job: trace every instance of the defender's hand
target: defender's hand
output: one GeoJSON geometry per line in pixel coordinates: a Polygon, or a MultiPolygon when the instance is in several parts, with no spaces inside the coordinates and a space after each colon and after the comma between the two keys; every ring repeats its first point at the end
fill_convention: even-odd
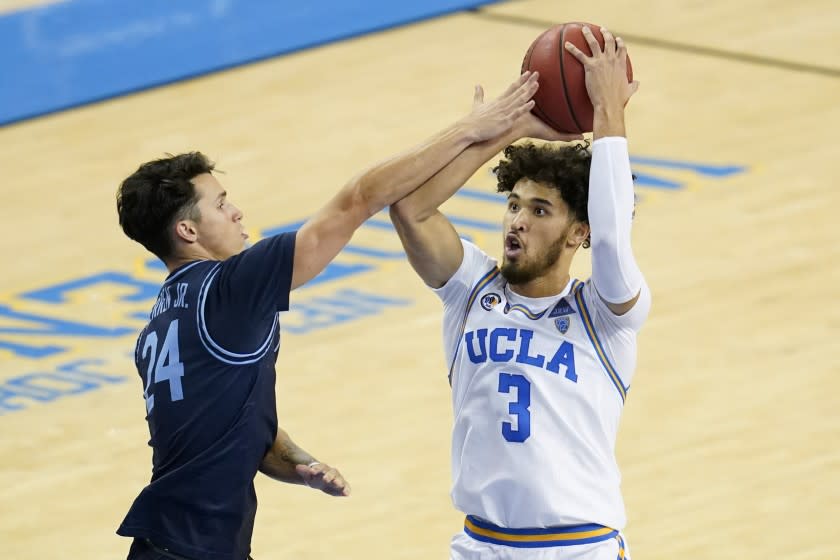
{"type": "Polygon", "coordinates": [[[349,496],[350,492],[350,487],[338,470],[325,464],[319,463],[315,463],[310,466],[300,464],[295,467],[296,472],[300,475],[306,485],[333,496],[349,496]]]}
{"type": "Polygon", "coordinates": [[[494,139],[510,131],[516,121],[523,115],[529,112],[535,104],[531,99],[538,89],[538,74],[534,72],[525,72],[498,97],[492,101],[485,103],[483,90],[480,85],[475,88],[473,108],[470,114],[459,122],[467,129],[470,140],[474,143],[494,139]]]}
{"type": "MultiPolygon", "coordinates": [[[[532,138],[549,141],[573,141],[582,139],[584,135],[558,132],[536,116],[532,111],[528,110],[515,120],[512,127],[512,133],[517,139],[526,138],[532,138]]],[[[520,76],[519,80],[510,86],[502,97],[515,91],[516,85],[534,79],[538,79],[538,74],[526,72],[520,76]]],[[[475,91],[473,109],[477,112],[484,103],[484,89],[479,85],[475,91]]]]}
{"type": "Polygon", "coordinates": [[[547,124],[533,113],[529,112],[521,117],[514,125],[514,131],[517,138],[531,138],[548,141],[560,141],[569,142],[583,139],[583,135],[575,133],[564,133],[556,130],[547,124]]]}

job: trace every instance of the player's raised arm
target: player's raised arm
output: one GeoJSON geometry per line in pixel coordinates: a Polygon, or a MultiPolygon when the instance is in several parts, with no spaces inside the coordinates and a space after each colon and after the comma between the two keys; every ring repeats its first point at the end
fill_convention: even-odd
{"type": "Polygon", "coordinates": [[[313,278],[337,255],[350,239],[355,230],[367,219],[387,206],[405,196],[431,177],[472,144],[494,139],[508,132],[519,118],[533,107],[531,99],[538,86],[536,74],[525,73],[504,94],[492,102],[475,106],[469,114],[424,143],[374,166],[354,178],[319,211],[301,227],[297,234],[292,285],[292,290],[313,278]]]}
{"type": "MultiPolygon", "coordinates": [[[[463,258],[463,249],[457,233],[451,223],[438,209],[440,205],[453,196],[476,171],[509,144],[527,136],[547,140],[576,140],[580,135],[557,133],[529,112],[520,117],[507,133],[487,141],[474,144],[457,156],[454,160],[406,197],[391,205],[390,215],[412,266],[427,285],[435,289],[443,286],[457,270],[463,258]]],[[[474,108],[484,105],[482,88],[477,85],[474,100],[474,108]]],[[[510,94],[509,88],[500,98],[510,94]]]]}
{"type": "Polygon", "coordinates": [[[608,30],[602,29],[605,44],[603,50],[588,27],[584,27],[583,32],[593,55],[588,57],[570,43],[565,46],[584,66],[587,90],[594,107],[592,161],[591,165],[588,210],[591,233],[592,263],[592,281],[600,296],[614,314],[622,315],[630,311],[638,301],[644,287],[644,279],[635,260],[631,244],[631,226],[634,203],[634,197],[624,121],[624,106],[638,88],[638,82],[627,83],[626,70],[626,49],[623,40],[614,38],[608,30]]]}

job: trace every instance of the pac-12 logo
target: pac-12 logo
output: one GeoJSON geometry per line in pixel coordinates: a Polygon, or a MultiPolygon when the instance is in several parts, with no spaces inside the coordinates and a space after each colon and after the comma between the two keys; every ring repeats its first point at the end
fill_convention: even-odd
{"type": "Polygon", "coordinates": [[[571,324],[571,318],[568,316],[562,316],[562,317],[555,319],[555,324],[558,330],[563,334],[567,332],[571,324]]]}
{"type": "Polygon", "coordinates": [[[497,294],[493,293],[489,293],[484,295],[481,299],[480,303],[483,308],[488,311],[490,310],[500,303],[501,303],[501,297],[497,294]]]}

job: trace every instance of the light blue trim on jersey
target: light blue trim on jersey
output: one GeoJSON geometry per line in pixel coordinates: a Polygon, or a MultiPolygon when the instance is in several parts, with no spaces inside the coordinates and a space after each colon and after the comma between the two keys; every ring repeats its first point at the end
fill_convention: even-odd
{"type": "Polygon", "coordinates": [[[225,349],[213,340],[207,328],[204,311],[207,294],[211,283],[220,270],[221,262],[213,267],[201,285],[198,299],[197,318],[199,337],[206,350],[214,357],[224,363],[232,365],[243,365],[255,363],[264,357],[269,348],[279,324],[276,315],[271,329],[266,339],[256,351],[245,354],[236,353],[225,349]]]}
{"type": "Polygon", "coordinates": [[[195,266],[202,263],[207,261],[201,260],[189,264],[185,266],[179,270],[173,275],[167,278],[162,284],[165,285],[179,277],[195,266]]]}
{"type": "Polygon", "coordinates": [[[623,404],[626,399],[626,395],[628,388],[624,386],[623,382],[607,356],[606,352],[595,331],[592,319],[583,297],[583,285],[581,283],[575,291],[575,299],[582,317],[584,326],[587,334],[593,346],[600,361],[604,367],[609,377],[621,396],[623,404]]]}
{"type": "Polygon", "coordinates": [[[134,355],[136,364],[139,364],[141,354],[140,353],[140,342],[148,327],[147,324],[140,332],[137,338],[135,345],[134,355]]]}
{"type": "Polygon", "coordinates": [[[462,337],[463,337],[468,315],[478,293],[500,274],[499,268],[495,266],[485,274],[476,284],[472,289],[468,298],[466,307],[456,340],[453,352],[453,356],[449,371],[448,378],[450,386],[452,382],[452,375],[460,346],[462,337]]]}

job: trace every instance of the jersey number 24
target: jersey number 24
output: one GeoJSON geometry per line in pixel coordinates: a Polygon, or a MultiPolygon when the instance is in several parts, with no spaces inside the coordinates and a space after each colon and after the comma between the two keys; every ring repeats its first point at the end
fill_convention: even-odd
{"type": "Polygon", "coordinates": [[[152,383],[168,382],[171,402],[183,400],[183,390],[181,380],[184,374],[184,368],[179,356],[178,325],[177,318],[169,324],[162,344],[158,349],[158,335],[154,330],[147,333],[143,346],[142,355],[144,361],[148,356],[148,363],[144,388],[144,396],[146,403],[147,414],[154,408],[154,397],[152,383]]]}

